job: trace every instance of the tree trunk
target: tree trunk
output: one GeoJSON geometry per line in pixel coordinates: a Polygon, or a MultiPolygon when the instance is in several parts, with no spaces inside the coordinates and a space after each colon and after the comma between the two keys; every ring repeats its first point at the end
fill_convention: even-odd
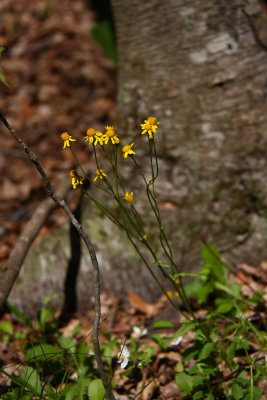
{"type": "MultiPolygon", "coordinates": [[[[199,253],[201,235],[214,242],[233,259],[256,263],[267,256],[266,240],[267,236],[267,189],[265,183],[267,167],[266,149],[267,135],[267,16],[258,2],[241,0],[222,1],[151,0],[147,2],[136,0],[112,0],[118,46],[119,62],[117,119],[120,133],[136,143],[136,153],[144,140],[138,138],[139,123],[151,114],[160,121],[160,129],[156,136],[160,161],[161,176],[158,181],[159,203],[166,218],[169,231],[173,238],[179,259],[184,267],[192,268],[194,249],[199,253]]],[[[131,190],[138,191],[139,182],[134,179],[131,190]]]]}

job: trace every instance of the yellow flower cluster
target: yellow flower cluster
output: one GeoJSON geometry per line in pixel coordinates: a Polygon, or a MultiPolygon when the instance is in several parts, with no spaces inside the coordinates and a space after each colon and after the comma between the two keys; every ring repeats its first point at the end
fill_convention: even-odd
{"type": "Polygon", "coordinates": [[[117,135],[113,126],[106,126],[105,129],[106,130],[105,134],[103,134],[99,131],[97,131],[92,128],[88,129],[85,137],[85,141],[88,141],[89,144],[91,144],[95,145],[100,144],[101,146],[104,144],[108,144],[109,140],[110,140],[112,144],[119,144],[119,140],[118,135],[117,135]]]}
{"type": "MultiPolygon", "coordinates": [[[[85,141],[95,146],[99,144],[102,146],[109,143],[109,140],[114,146],[120,143],[118,135],[115,131],[114,126],[106,126],[104,135],[103,133],[92,128],[89,128],[86,132],[85,141]]],[[[149,116],[141,125],[142,130],[141,135],[148,133],[149,139],[154,139],[154,135],[159,127],[158,125],[160,124],[155,117],[149,116]]],[[[82,185],[84,178],[77,174],[76,170],[70,171],[70,176],[72,181],[72,185],[75,190],[78,185],[82,185]]],[[[125,159],[129,156],[133,156],[136,154],[134,150],[134,143],[126,145],[122,148],[122,155],[125,159]]],[[[65,132],[61,133],[61,138],[64,142],[63,149],[67,147],[71,147],[71,142],[76,141],[76,139],[72,139],[72,136],[65,132]]],[[[131,206],[134,201],[133,192],[129,193],[125,191],[123,199],[127,201],[131,206]]],[[[94,179],[95,183],[98,179],[98,178],[102,180],[107,177],[107,176],[102,169],[97,169],[95,178],[94,179]]],[[[169,296],[171,296],[171,292],[168,292],[169,296]]]]}

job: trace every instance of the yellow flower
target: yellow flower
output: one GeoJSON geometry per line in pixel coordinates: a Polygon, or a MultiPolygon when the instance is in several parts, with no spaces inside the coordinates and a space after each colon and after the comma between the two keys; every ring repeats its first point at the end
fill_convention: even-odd
{"type": "Polygon", "coordinates": [[[134,201],[133,193],[132,191],[130,195],[128,192],[125,192],[125,196],[122,198],[125,199],[127,202],[128,200],[128,202],[131,206],[134,201]]]}
{"type": "Polygon", "coordinates": [[[88,143],[92,144],[94,140],[94,137],[96,133],[95,129],[91,128],[89,128],[86,133],[86,136],[84,137],[86,142],[87,140],[88,142],[88,143]]]}
{"type": "Polygon", "coordinates": [[[125,158],[127,158],[127,156],[132,154],[136,154],[132,149],[132,148],[134,144],[133,142],[131,145],[127,145],[122,148],[123,156],[125,158]]]}
{"type": "Polygon", "coordinates": [[[102,137],[103,142],[106,144],[109,142],[109,138],[111,140],[112,144],[118,144],[120,142],[118,137],[117,134],[116,134],[113,126],[105,126],[106,132],[102,137]]]}
{"type": "Polygon", "coordinates": [[[66,146],[70,147],[70,141],[76,141],[75,139],[71,139],[73,138],[66,132],[65,132],[61,134],[61,138],[64,142],[63,150],[66,146]]]}
{"type": "Polygon", "coordinates": [[[102,147],[103,143],[103,136],[104,136],[100,131],[96,131],[95,138],[94,136],[95,140],[94,145],[97,145],[99,143],[102,147]]]}
{"type": "Polygon", "coordinates": [[[177,292],[167,291],[167,294],[169,298],[171,298],[175,296],[179,297],[179,293],[176,291],[177,292]]]}
{"type": "Polygon", "coordinates": [[[86,131],[85,141],[88,141],[88,143],[96,145],[99,142],[100,145],[103,145],[103,141],[102,138],[103,134],[99,131],[94,130],[96,129],[90,128],[86,131]],[[95,143],[94,141],[95,139],[95,143]]]}
{"type": "Polygon", "coordinates": [[[99,177],[101,180],[103,180],[103,177],[107,177],[107,176],[102,169],[100,169],[98,170],[97,168],[96,173],[96,177],[94,178],[94,182],[96,182],[99,177]]]}
{"type": "Polygon", "coordinates": [[[73,189],[76,189],[77,185],[82,185],[83,183],[84,178],[78,175],[76,170],[71,170],[69,174],[71,178],[72,182],[73,189]]]}
{"type": "Polygon", "coordinates": [[[157,118],[149,116],[147,120],[144,121],[144,124],[141,124],[141,128],[144,130],[140,133],[143,134],[148,133],[149,137],[149,139],[153,139],[153,135],[158,131],[156,130],[160,128],[156,125],[159,125],[160,123],[159,121],[158,123],[156,119],[157,118]]]}

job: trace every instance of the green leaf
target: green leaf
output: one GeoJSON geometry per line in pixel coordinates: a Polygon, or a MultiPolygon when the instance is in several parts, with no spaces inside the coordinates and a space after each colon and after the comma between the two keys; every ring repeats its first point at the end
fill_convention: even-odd
{"type": "Polygon", "coordinates": [[[203,284],[200,279],[195,279],[185,285],[184,289],[187,296],[190,297],[194,295],[197,295],[199,290],[203,285],[203,284]]]}
{"type": "Polygon", "coordinates": [[[89,383],[88,390],[88,395],[90,400],[103,400],[106,392],[101,379],[95,379],[89,383]]]}
{"type": "Polygon", "coordinates": [[[214,396],[210,393],[205,397],[205,400],[214,400],[214,396]]]}
{"type": "Polygon", "coordinates": [[[231,299],[232,300],[226,301],[225,300],[224,304],[220,304],[217,308],[216,312],[220,314],[225,314],[232,310],[235,306],[236,305],[236,301],[231,299]]]}
{"type": "Polygon", "coordinates": [[[4,321],[0,322],[0,331],[2,331],[8,334],[12,335],[13,331],[13,329],[12,324],[8,321],[4,321]]]}
{"type": "MultiPolygon", "coordinates": [[[[9,85],[4,75],[2,68],[0,66],[0,81],[2,81],[5,85],[9,87],[9,85]]],[[[3,49],[5,48],[1,46],[0,49],[0,57],[1,55],[5,49],[3,49]]]]}
{"type": "Polygon", "coordinates": [[[245,372],[244,370],[240,372],[236,379],[236,382],[239,383],[244,384],[248,384],[249,382],[248,378],[247,380],[247,375],[246,370],[245,372]]]}
{"type": "Polygon", "coordinates": [[[202,399],[201,400],[203,399],[203,394],[204,396],[203,391],[199,391],[194,394],[192,399],[194,400],[198,400],[202,399]]]}
{"type": "Polygon", "coordinates": [[[192,391],[193,377],[184,372],[181,372],[175,375],[175,381],[177,385],[180,389],[182,393],[182,395],[189,395],[191,392],[192,391]]]}
{"type": "Polygon", "coordinates": [[[71,338],[67,337],[59,337],[58,340],[60,345],[62,349],[67,350],[68,354],[72,354],[76,352],[76,344],[71,338]]]}
{"type": "Polygon", "coordinates": [[[203,347],[199,355],[198,360],[199,361],[207,359],[210,354],[212,351],[215,345],[215,343],[206,343],[203,347]]]}
{"type": "Polygon", "coordinates": [[[23,370],[22,373],[19,378],[27,388],[31,390],[34,394],[38,394],[38,395],[42,394],[42,391],[40,378],[37,371],[31,367],[30,366],[26,366],[23,370]]]}
{"type": "Polygon", "coordinates": [[[224,292],[232,297],[234,297],[237,299],[242,299],[242,297],[240,295],[240,286],[239,284],[225,285],[219,282],[215,282],[215,288],[220,290],[224,292]]]}
{"type": "Polygon", "coordinates": [[[41,344],[43,345],[39,345],[35,346],[28,351],[25,356],[25,361],[30,362],[34,360],[39,360],[37,361],[44,360],[42,361],[48,360],[61,358],[63,356],[61,351],[59,349],[52,345],[48,344],[41,344]]]}
{"type": "Polygon", "coordinates": [[[190,331],[195,331],[196,329],[196,323],[190,320],[185,320],[182,325],[181,328],[178,329],[173,336],[173,337],[177,337],[182,336],[186,333],[190,331]]]}
{"type": "Polygon", "coordinates": [[[200,354],[201,348],[199,341],[192,346],[187,348],[183,353],[183,361],[187,361],[193,358],[196,359],[198,358],[196,357],[200,354]]]}
{"type": "Polygon", "coordinates": [[[3,72],[2,68],[0,66],[0,81],[2,81],[2,83],[3,83],[7,86],[9,87],[9,85],[7,81],[3,72]]]}
{"type": "Polygon", "coordinates": [[[160,336],[160,335],[156,333],[154,334],[149,335],[160,347],[163,351],[166,351],[168,347],[168,341],[171,339],[164,337],[160,336]]]}
{"type": "Polygon", "coordinates": [[[206,302],[208,295],[214,292],[214,285],[211,283],[207,283],[199,289],[197,295],[198,293],[198,298],[200,303],[202,304],[206,302]]]}
{"type": "Polygon", "coordinates": [[[91,31],[91,33],[96,42],[101,46],[107,57],[111,58],[114,62],[118,61],[116,45],[116,41],[114,31],[111,22],[107,20],[103,20],[105,21],[98,22],[95,24],[91,31]]]}
{"type": "Polygon", "coordinates": [[[31,324],[28,318],[14,306],[9,303],[7,303],[7,308],[17,317],[26,325],[30,326],[31,324]]]}
{"type": "Polygon", "coordinates": [[[155,328],[174,328],[174,324],[168,321],[158,321],[154,323],[153,326],[155,328]]]}
{"type": "Polygon", "coordinates": [[[232,394],[235,400],[239,400],[239,399],[243,398],[244,392],[243,388],[239,385],[236,383],[234,383],[231,389],[232,394]]]}
{"type": "Polygon", "coordinates": [[[205,379],[205,377],[197,375],[195,375],[194,377],[193,375],[192,386],[194,389],[200,385],[202,384],[205,379]]]}

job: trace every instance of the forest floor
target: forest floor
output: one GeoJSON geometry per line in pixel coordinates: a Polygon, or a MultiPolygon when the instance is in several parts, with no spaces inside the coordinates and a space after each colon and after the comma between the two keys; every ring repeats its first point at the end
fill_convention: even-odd
{"type": "MultiPolygon", "coordinates": [[[[0,59],[0,65],[9,84],[7,88],[0,82],[0,108],[9,122],[38,158],[56,188],[62,180],[69,179],[69,172],[73,166],[73,159],[69,152],[63,151],[60,134],[65,131],[82,138],[90,126],[101,131],[106,124],[112,124],[115,114],[116,80],[116,65],[104,55],[103,51],[94,41],[90,33],[96,18],[95,13],[87,7],[85,0],[74,1],[40,0],[26,1],[2,0],[0,4],[0,45],[6,48],[0,59]]],[[[181,399],[178,387],[174,380],[176,365],[182,361],[182,353],[194,339],[187,333],[180,344],[168,347],[164,350],[148,335],[155,332],[153,324],[155,317],[165,302],[161,299],[153,306],[134,294],[129,294],[129,302],[120,307],[120,300],[112,295],[103,294],[102,303],[103,315],[111,315],[101,328],[109,334],[108,344],[115,338],[122,344],[134,337],[141,347],[154,347],[153,362],[148,368],[144,368],[138,382],[118,368],[115,376],[118,399],[125,400],[141,392],[137,399],[144,400],[153,399],[157,388],[160,388],[159,398],[181,399]],[[133,331],[134,325],[149,330],[143,335],[133,331]]],[[[2,186],[0,194],[0,266],[4,265],[18,237],[40,201],[47,197],[42,181],[19,146],[4,127],[0,125],[1,139],[0,168],[2,186]]],[[[9,371],[19,373],[24,360],[25,351],[21,350],[22,339],[14,339],[17,332],[25,332],[29,338],[29,328],[18,323],[10,314],[6,314],[1,322],[11,322],[13,327],[12,341],[0,341],[0,368],[10,367],[9,371]]],[[[77,338],[90,343],[93,320],[93,310],[88,310],[87,314],[77,314],[64,326],[60,328],[61,335],[67,337],[78,325],[82,326],[77,338]]],[[[262,288],[259,272],[245,265],[242,272],[233,276],[235,280],[243,285],[243,290],[248,291],[254,284],[254,290],[262,288]]],[[[65,214],[58,209],[50,215],[38,237],[39,242],[53,229],[66,221],[65,214]]],[[[90,163],[86,149],[77,145],[77,155],[82,163],[90,163]]],[[[177,325],[170,328],[157,331],[162,335],[171,335],[180,325],[180,321],[177,317],[177,325]]],[[[0,387],[11,383],[6,377],[0,374],[0,387]]],[[[70,203],[75,203],[76,192],[70,194],[70,203]]],[[[101,342],[105,343],[106,335],[101,335],[101,342]]],[[[262,263],[262,271],[266,271],[266,263],[262,263]]]]}
{"type": "MultiPolygon", "coordinates": [[[[11,0],[3,0],[0,5],[0,43],[5,49],[0,60],[0,65],[9,84],[9,88],[0,83],[0,108],[10,124],[38,158],[55,188],[63,180],[69,180],[69,172],[73,166],[73,158],[69,152],[63,151],[60,134],[65,131],[81,140],[90,126],[100,131],[106,125],[113,122],[115,111],[116,83],[116,65],[104,55],[103,51],[93,39],[90,32],[95,22],[95,13],[86,7],[86,0],[76,1],[67,0],[63,2],[39,0],[30,1],[22,0],[18,2],[11,0]]],[[[40,177],[18,144],[2,124],[0,128],[1,136],[0,171],[1,175],[0,212],[0,266],[4,264],[20,233],[36,207],[47,195],[40,177]]],[[[59,211],[53,213],[48,219],[39,236],[39,240],[66,219],[65,214],[59,211]]],[[[77,145],[77,155],[82,163],[90,163],[86,147],[77,145]]]]}

